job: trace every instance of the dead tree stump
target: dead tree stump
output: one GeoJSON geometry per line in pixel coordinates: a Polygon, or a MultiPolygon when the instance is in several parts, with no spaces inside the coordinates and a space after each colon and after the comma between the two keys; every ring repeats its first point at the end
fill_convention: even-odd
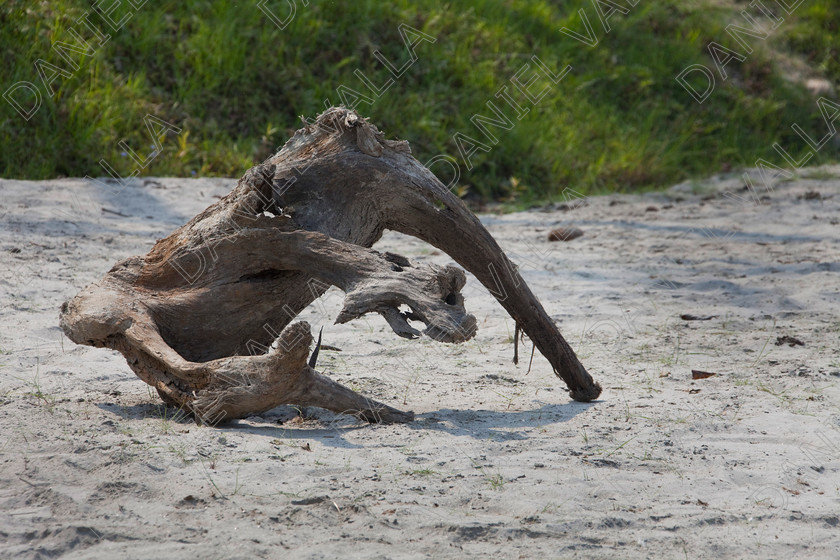
{"type": "Polygon", "coordinates": [[[312,340],[309,324],[292,320],[332,284],[346,293],[337,324],[373,311],[382,315],[397,335],[413,339],[420,335],[408,320],[425,322],[424,334],[442,342],[461,343],[476,334],[476,319],[464,309],[465,273],[457,267],[416,266],[404,257],[370,249],[386,228],[414,236],[446,252],[485,285],[554,367],[576,401],[593,401],[601,392],[512,264],[478,219],[426,168],[411,156],[408,142],[386,140],[376,127],[345,108],[330,108],[312,124],[298,131],[277,154],[246,172],[233,191],[154,246],[148,254],[119,261],[101,280],[88,286],[61,307],[60,324],[67,336],[76,343],[119,350],[140,379],[155,387],[165,402],[183,407],[208,424],[262,412],[282,404],[317,406],[378,422],[409,422],[414,416],[362,396],[320,374],[306,362],[312,340]],[[267,350],[254,356],[254,346],[267,350]]]}

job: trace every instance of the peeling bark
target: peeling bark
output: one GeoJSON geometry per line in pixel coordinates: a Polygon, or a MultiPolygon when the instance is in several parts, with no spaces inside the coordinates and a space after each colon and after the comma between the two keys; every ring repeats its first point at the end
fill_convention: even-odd
{"type": "Polygon", "coordinates": [[[147,255],[128,258],[116,264],[101,281],[91,284],[62,306],[59,324],[73,342],[119,350],[138,377],[156,388],[165,402],[183,407],[209,423],[255,414],[282,404],[317,406],[379,422],[409,422],[414,416],[368,399],[330,380],[306,363],[312,339],[307,323],[292,320],[331,285],[345,292],[344,306],[335,322],[342,323],[372,312],[381,314],[397,335],[413,339],[421,334],[408,321],[423,321],[426,335],[443,342],[461,343],[476,334],[476,320],[464,308],[465,273],[457,267],[416,266],[404,257],[370,249],[387,228],[418,237],[444,251],[485,285],[546,357],[577,400],[592,401],[601,392],[507,257],[474,215],[411,155],[407,142],[386,140],[377,128],[344,108],[331,108],[293,136],[277,154],[246,172],[232,192],[157,243],[147,255]],[[254,347],[270,350],[253,356],[254,347]]]}

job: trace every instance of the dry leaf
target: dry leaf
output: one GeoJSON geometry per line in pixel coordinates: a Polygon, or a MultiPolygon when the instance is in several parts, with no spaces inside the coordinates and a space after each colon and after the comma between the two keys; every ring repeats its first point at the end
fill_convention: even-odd
{"type": "Polygon", "coordinates": [[[548,238],[549,241],[570,241],[583,235],[583,231],[577,228],[555,228],[549,233],[548,238]]]}
{"type": "Polygon", "coordinates": [[[692,375],[692,379],[696,380],[700,379],[704,379],[710,377],[718,375],[717,373],[713,372],[707,372],[699,370],[691,370],[692,375]]]}

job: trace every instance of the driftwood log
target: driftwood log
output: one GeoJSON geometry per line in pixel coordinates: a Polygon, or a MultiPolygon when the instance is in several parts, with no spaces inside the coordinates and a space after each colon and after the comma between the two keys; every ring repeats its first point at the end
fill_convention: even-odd
{"type": "Polygon", "coordinates": [[[476,319],[464,309],[465,273],[457,267],[417,266],[400,256],[370,249],[387,228],[420,238],[447,253],[488,288],[565,381],[574,400],[593,401],[601,391],[499,246],[468,208],[411,155],[407,141],[386,141],[382,133],[351,110],[332,107],[298,132],[274,156],[246,172],[233,191],[154,246],[147,255],[128,258],[116,264],[103,279],[88,286],[61,307],[60,324],[67,336],[76,343],[119,350],[140,379],[155,387],[165,403],[182,407],[207,423],[248,416],[288,403],[354,414],[369,421],[401,422],[413,420],[413,415],[363,397],[314,370],[314,359],[306,360],[313,340],[308,323],[292,320],[332,284],[347,294],[336,323],[343,323],[369,312],[379,312],[399,336],[414,338],[420,334],[408,320],[425,322],[424,334],[442,342],[460,343],[475,335],[476,319]]]}

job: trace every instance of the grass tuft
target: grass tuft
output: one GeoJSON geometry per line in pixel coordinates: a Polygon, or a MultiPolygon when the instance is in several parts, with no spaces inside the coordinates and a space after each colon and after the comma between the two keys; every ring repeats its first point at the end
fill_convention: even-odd
{"type": "MultiPolygon", "coordinates": [[[[840,77],[836,39],[840,24],[840,12],[827,0],[802,5],[765,40],[746,37],[754,52],[725,66],[729,77],[700,105],[674,79],[692,63],[715,69],[707,48],[711,40],[745,54],[725,30],[728,23],[742,23],[739,11],[747,8],[762,23],[767,19],[741,2],[645,2],[610,18],[607,34],[589,1],[438,2],[399,0],[387,3],[366,0],[344,3],[338,10],[329,2],[296,3],[296,14],[282,30],[257,4],[267,7],[280,21],[289,15],[289,2],[157,1],[135,8],[123,1],[110,16],[115,22],[128,17],[121,30],[109,28],[100,9],[80,0],[35,3],[10,0],[0,5],[0,46],[4,61],[0,91],[26,81],[37,87],[42,104],[27,122],[7,101],[0,101],[0,176],[43,180],[63,176],[106,176],[103,159],[117,175],[237,176],[275,151],[300,124],[299,115],[311,117],[323,110],[325,101],[352,103],[390,136],[409,139],[420,162],[442,155],[456,158],[461,171],[455,192],[467,200],[499,200],[522,205],[559,198],[566,187],[583,194],[660,188],[685,179],[753,165],[760,156],[787,168],[771,147],[776,141],[798,160],[808,147],[790,126],[796,122],[815,139],[826,132],[816,101],[803,84],[808,77],[822,77],[835,84],[840,77]],[[495,142],[476,125],[474,116],[494,117],[487,104],[492,101],[514,125],[508,129],[486,124],[495,142]],[[579,9],[584,9],[598,44],[592,48],[560,32],[561,27],[583,33],[579,9]],[[537,69],[533,55],[544,65],[529,91],[542,98],[534,104],[510,82],[525,64],[531,65],[518,77],[524,84],[537,69]],[[63,59],[52,46],[57,42],[74,44],[73,29],[95,48],[89,56],[70,50],[63,59]],[[382,58],[396,68],[408,67],[381,96],[365,85],[359,74],[379,89],[392,77],[382,58]],[[467,163],[457,147],[456,132],[481,145],[467,163]],[[35,69],[39,58],[54,67],[53,96],[35,69]],[[103,46],[78,20],[87,10],[92,26],[111,37],[103,46]],[[525,113],[520,120],[512,106],[496,95],[504,85],[525,113]],[[411,26],[414,61],[403,43],[400,25],[411,26]],[[558,84],[548,77],[569,65],[573,68],[558,84]],[[147,127],[149,114],[170,126],[147,127]]],[[[837,161],[838,145],[829,143],[809,163],[837,161]]],[[[34,95],[21,88],[13,94],[23,106],[33,106],[34,95]]],[[[445,184],[452,179],[450,167],[438,164],[434,170],[445,184]]]]}

